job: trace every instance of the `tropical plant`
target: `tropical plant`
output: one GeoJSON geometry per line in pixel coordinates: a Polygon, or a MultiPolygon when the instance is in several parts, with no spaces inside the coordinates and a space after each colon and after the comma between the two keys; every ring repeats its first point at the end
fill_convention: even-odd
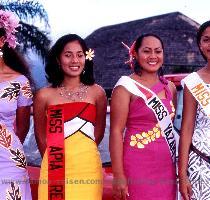
{"type": "Polygon", "coordinates": [[[39,55],[40,55],[43,60],[44,61],[46,57],[48,49],[50,44],[50,40],[48,37],[48,31],[45,31],[46,30],[49,30],[50,27],[48,21],[48,16],[46,11],[42,5],[38,2],[37,1],[25,0],[0,0],[0,9],[5,10],[9,10],[17,14],[17,15],[20,19],[20,27],[18,27],[17,37],[20,45],[17,46],[18,50],[25,53],[32,50],[33,51],[39,55]],[[44,26],[45,30],[44,31],[40,30],[37,26],[33,25],[39,20],[40,24],[44,25],[44,26]]]}

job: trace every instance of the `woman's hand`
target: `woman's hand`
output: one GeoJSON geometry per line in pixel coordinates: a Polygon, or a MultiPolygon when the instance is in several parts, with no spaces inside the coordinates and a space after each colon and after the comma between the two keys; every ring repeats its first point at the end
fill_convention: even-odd
{"type": "Polygon", "coordinates": [[[179,183],[179,190],[181,194],[183,199],[185,200],[189,200],[191,199],[192,191],[192,187],[190,182],[187,176],[186,176],[182,178],[180,178],[179,183]]]}
{"type": "Polygon", "coordinates": [[[120,176],[122,177],[114,177],[113,182],[113,198],[116,200],[127,200],[127,196],[129,196],[128,191],[128,189],[127,180],[125,176],[120,176]]]}

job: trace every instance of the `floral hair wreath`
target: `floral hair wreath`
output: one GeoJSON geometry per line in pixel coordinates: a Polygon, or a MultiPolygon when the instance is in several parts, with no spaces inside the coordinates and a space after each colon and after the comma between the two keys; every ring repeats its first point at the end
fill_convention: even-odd
{"type": "Polygon", "coordinates": [[[15,48],[18,43],[15,34],[17,32],[16,28],[19,27],[19,19],[13,12],[0,10],[0,28],[2,28],[4,29],[6,33],[6,37],[5,42],[7,42],[9,47],[14,48],[15,48]]]}
{"type": "Polygon", "coordinates": [[[123,46],[127,48],[129,52],[129,60],[126,61],[125,64],[129,64],[132,70],[134,68],[134,64],[133,61],[135,58],[135,47],[136,41],[134,41],[131,46],[132,47],[130,47],[123,42],[120,42],[124,45],[123,46]]]}
{"type": "Polygon", "coordinates": [[[85,58],[87,58],[85,59],[91,61],[95,55],[94,54],[94,50],[93,50],[90,48],[89,50],[85,52],[86,56],[85,58]]]}

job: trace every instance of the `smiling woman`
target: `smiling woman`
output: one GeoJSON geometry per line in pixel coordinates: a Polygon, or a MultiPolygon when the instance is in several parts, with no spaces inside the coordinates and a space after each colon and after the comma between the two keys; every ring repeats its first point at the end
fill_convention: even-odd
{"type": "Polygon", "coordinates": [[[80,75],[83,72],[85,64],[85,56],[81,47],[78,41],[74,41],[70,43],[67,43],[62,52],[61,53],[60,58],[58,58],[58,63],[60,67],[62,67],[63,72],[68,76],[72,77],[80,75]]]}
{"type": "Polygon", "coordinates": [[[201,53],[207,62],[205,66],[196,72],[191,73],[183,80],[184,90],[183,120],[182,121],[180,138],[179,153],[179,175],[180,191],[184,200],[195,199],[205,200],[206,199],[210,199],[210,192],[207,188],[209,187],[210,181],[210,173],[209,175],[210,167],[210,136],[210,118],[209,120],[210,112],[210,89],[209,91],[210,82],[210,21],[207,21],[200,26],[197,33],[197,43],[201,53]]]}
{"type": "Polygon", "coordinates": [[[153,34],[140,35],[132,46],[129,52],[134,59],[129,59],[136,64],[131,64],[134,68],[134,73],[129,76],[122,76],[117,83],[113,91],[111,102],[110,149],[114,181],[113,190],[115,199],[134,200],[139,200],[139,198],[150,200],[175,200],[176,196],[175,152],[175,139],[173,135],[173,125],[172,120],[174,116],[176,101],[176,89],[173,83],[169,82],[161,76],[161,67],[162,69],[164,51],[163,44],[160,38],[153,34]],[[125,135],[123,140],[124,130],[125,135]]]}
{"type": "Polygon", "coordinates": [[[102,196],[102,169],[100,157],[97,146],[103,138],[105,126],[106,114],[106,98],[104,90],[98,85],[94,83],[93,72],[93,63],[92,59],[93,55],[88,49],[83,39],[73,33],[60,38],[51,49],[49,54],[48,61],[46,65],[46,71],[48,80],[52,85],[37,92],[35,96],[34,105],[34,110],[35,132],[38,146],[43,159],[41,169],[39,192],[39,199],[56,199],[56,195],[65,199],[74,199],[101,200],[102,196]],[[98,180],[89,184],[86,180],[98,180]],[[72,179],[74,181],[69,183],[72,179]]]}

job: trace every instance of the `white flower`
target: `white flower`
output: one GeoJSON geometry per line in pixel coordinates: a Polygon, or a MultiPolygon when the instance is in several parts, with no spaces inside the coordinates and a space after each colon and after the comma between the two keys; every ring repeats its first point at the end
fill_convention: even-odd
{"type": "Polygon", "coordinates": [[[86,56],[86,60],[87,59],[91,61],[92,59],[95,55],[94,54],[94,50],[90,49],[89,50],[85,52],[86,56]]]}

